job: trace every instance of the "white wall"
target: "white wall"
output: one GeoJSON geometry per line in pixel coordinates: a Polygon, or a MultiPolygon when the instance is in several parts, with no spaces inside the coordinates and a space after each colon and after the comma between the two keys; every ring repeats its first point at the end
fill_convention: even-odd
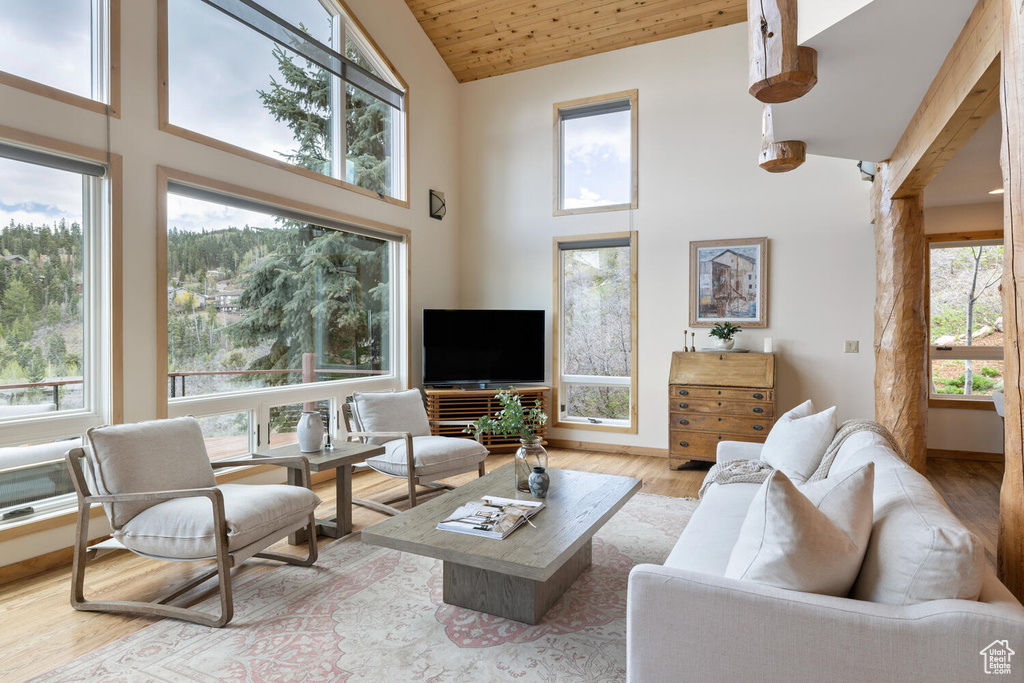
{"type": "MultiPolygon", "coordinates": [[[[585,430],[554,430],[555,438],[667,448],[667,377],[672,350],[680,349],[688,318],[688,249],[690,240],[767,236],[771,239],[770,328],[741,332],[737,345],[761,351],[763,336],[773,336],[779,355],[779,408],[786,410],[809,396],[820,406],[838,405],[841,418],[873,416],[873,350],[874,257],[872,231],[867,219],[869,184],[860,180],[854,162],[811,156],[803,167],[785,175],[770,175],[757,167],[761,125],[761,105],[747,94],[746,23],[461,85],[462,122],[461,195],[463,234],[459,244],[461,306],[552,309],[552,237],[633,229],[639,232],[639,434],[611,435],[585,430]],[[639,89],[639,210],[628,212],[552,217],[552,103],[634,88],[639,89]],[[861,354],[843,354],[843,341],[860,340],[861,354]]],[[[697,347],[707,340],[706,329],[698,332],[697,347]]]]}
{"type": "MultiPolygon", "coordinates": [[[[1003,453],[1003,421],[995,412],[969,409],[929,409],[927,447],[934,449],[996,453],[1003,453]]],[[[1002,201],[943,207],[925,208],[925,233],[935,234],[972,231],[1003,230],[1003,206],[1002,201]]]]}
{"type": "MultiPolygon", "coordinates": [[[[136,421],[155,418],[157,409],[155,303],[158,284],[153,276],[156,259],[156,167],[163,165],[412,230],[412,349],[419,348],[418,311],[425,307],[451,307],[457,303],[458,266],[452,258],[460,225],[458,197],[459,173],[457,156],[459,123],[457,83],[402,0],[347,0],[347,4],[410,86],[410,209],[405,209],[158,131],[157,68],[157,2],[122,2],[122,118],[111,120],[111,150],[124,156],[124,332],[125,420],[136,421]],[[428,195],[430,187],[448,192],[448,214],[441,223],[428,217],[428,195]]],[[[106,148],[106,120],[103,116],[0,85],[0,124],[100,149],[106,148]]],[[[36,534],[0,544],[0,564],[6,564],[72,545],[72,528],[68,526],[45,534],[36,534]]],[[[419,354],[413,353],[411,377],[420,377],[419,354]]]]}
{"type": "Polygon", "coordinates": [[[801,0],[798,6],[798,43],[803,44],[818,34],[870,3],[873,0],[801,0]]]}

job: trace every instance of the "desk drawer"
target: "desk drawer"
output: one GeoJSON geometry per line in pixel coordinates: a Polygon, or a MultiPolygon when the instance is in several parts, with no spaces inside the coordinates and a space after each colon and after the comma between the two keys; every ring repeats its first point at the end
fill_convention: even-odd
{"type": "Polygon", "coordinates": [[[764,402],[721,400],[693,399],[687,397],[671,398],[670,407],[670,413],[699,413],[721,415],[734,415],[770,418],[774,416],[774,407],[772,403],[764,402]]]}
{"type": "Polygon", "coordinates": [[[688,399],[698,399],[740,401],[761,401],[770,403],[774,400],[773,390],[752,388],[746,389],[708,387],[709,386],[677,385],[670,385],[669,399],[674,401],[681,398],[688,399]]]}
{"type": "Polygon", "coordinates": [[[691,430],[721,432],[727,434],[751,434],[762,438],[766,437],[773,423],[773,418],[748,417],[696,414],[672,413],[670,417],[670,429],[686,429],[691,430]]]}
{"type": "Polygon", "coordinates": [[[714,433],[672,429],[670,433],[669,451],[671,455],[685,458],[715,461],[718,443],[722,441],[738,441],[760,443],[764,441],[763,437],[714,433]]]}

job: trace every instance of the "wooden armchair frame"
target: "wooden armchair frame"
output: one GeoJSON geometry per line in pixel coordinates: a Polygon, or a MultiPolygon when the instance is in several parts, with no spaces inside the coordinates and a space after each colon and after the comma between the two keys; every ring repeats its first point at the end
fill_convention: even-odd
{"type": "MultiPolygon", "coordinates": [[[[352,501],[354,503],[392,516],[400,514],[401,510],[390,506],[393,503],[408,499],[412,508],[418,504],[418,496],[428,495],[454,489],[452,485],[436,481],[424,481],[416,474],[413,439],[412,433],[397,431],[370,432],[354,431],[352,424],[352,405],[347,401],[342,407],[342,415],[347,435],[352,441],[366,438],[405,439],[407,493],[379,502],[362,499],[352,501]],[[426,491],[418,493],[417,486],[424,487],[426,491]]],[[[470,470],[459,470],[441,473],[435,478],[442,478],[470,470]]],[[[485,461],[481,461],[478,467],[479,477],[486,475],[485,461]]],[[[401,477],[384,472],[380,472],[386,476],[401,477]]]]}
{"type": "MultiPolygon", "coordinates": [[[[68,450],[65,456],[76,492],[78,504],[71,593],[71,606],[77,610],[141,615],[174,618],[213,627],[222,627],[233,618],[233,602],[230,570],[251,557],[270,559],[300,566],[311,566],[318,557],[315,516],[312,512],[306,522],[286,526],[240,549],[229,552],[223,494],[217,487],[104,495],[96,495],[90,492],[81,461],[86,457],[83,447],[68,450]],[[88,547],[88,530],[91,506],[96,503],[164,501],[190,497],[205,497],[211,501],[215,530],[216,555],[205,558],[176,558],[158,557],[136,552],[140,556],[169,561],[202,561],[212,559],[216,562],[216,568],[161,596],[152,602],[109,600],[87,600],[84,595],[84,584],[87,559],[94,558],[104,551],[128,549],[115,539],[109,539],[88,547]],[[167,604],[214,576],[218,577],[220,604],[220,617],[196,610],[167,604]],[[307,528],[308,556],[301,558],[279,553],[263,552],[265,548],[302,528],[307,528]]],[[[256,465],[301,466],[303,487],[310,488],[309,462],[304,458],[282,458],[241,459],[211,462],[213,469],[256,465]]]]}

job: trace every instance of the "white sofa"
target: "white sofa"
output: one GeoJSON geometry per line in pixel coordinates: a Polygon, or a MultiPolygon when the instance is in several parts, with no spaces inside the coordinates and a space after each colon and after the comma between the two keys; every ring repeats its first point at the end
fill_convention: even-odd
{"type": "MultiPolygon", "coordinates": [[[[1017,654],[1011,658],[1012,673],[1002,680],[1024,681],[1024,608],[989,570],[979,541],[955,520],[925,478],[905,465],[879,435],[860,431],[847,439],[832,466],[832,473],[853,469],[871,460],[875,463],[873,532],[858,582],[877,581],[879,573],[894,572],[914,580],[931,570],[933,583],[950,579],[957,590],[980,592],[979,599],[887,600],[889,604],[791,591],[724,576],[747,510],[760,485],[745,483],[711,485],[664,565],[637,565],[628,577],[627,680],[631,683],[738,681],[823,682],[827,683],[889,681],[987,681],[981,651],[995,641],[1006,641],[1017,654]],[[955,557],[936,552],[919,553],[926,557],[908,557],[898,535],[928,514],[945,515],[946,528],[929,530],[938,546],[958,546],[965,552],[955,557]]],[[[739,458],[758,459],[762,445],[724,442],[718,448],[718,462],[739,458]]],[[[852,594],[866,589],[855,584],[852,594]]]]}

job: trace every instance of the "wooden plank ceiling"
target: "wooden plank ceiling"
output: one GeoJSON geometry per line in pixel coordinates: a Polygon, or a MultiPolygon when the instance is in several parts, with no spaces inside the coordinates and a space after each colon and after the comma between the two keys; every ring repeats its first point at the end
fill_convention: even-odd
{"type": "Polygon", "coordinates": [[[746,0],[406,0],[407,4],[459,82],[466,82],[728,25],[746,21],[746,0]]]}

